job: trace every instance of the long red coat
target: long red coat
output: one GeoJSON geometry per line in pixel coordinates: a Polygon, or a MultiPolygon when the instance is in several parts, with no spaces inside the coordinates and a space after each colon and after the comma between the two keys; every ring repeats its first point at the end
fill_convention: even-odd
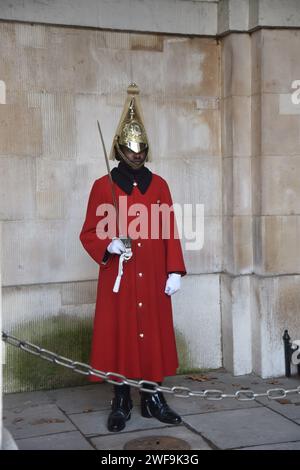
{"type": "MultiPolygon", "coordinates": [[[[182,276],[186,274],[180,239],[174,236],[173,227],[177,227],[174,212],[171,212],[171,239],[162,238],[161,231],[158,239],[140,238],[132,240],[132,258],[123,264],[123,274],[118,294],[112,291],[118,271],[119,255],[112,254],[106,264],[101,263],[111,238],[101,239],[96,235],[96,225],[104,216],[96,215],[97,205],[104,203],[113,203],[109,176],[105,175],[94,182],[90,193],[85,221],[80,234],[81,243],[89,254],[99,265],[99,273],[90,363],[92,367],[107,372],[117,372],[129,378],[162,381],[165,376],[175,375],[179,364],[177,354],[173,324],[171,297],[164,292],[169,272],[181,272],[182,276]]],[[[122,196],[127,197],[128,212],[131,204],[143,203],[151,214],[150,205],[166,203],[171,207],[173,203],[167,182],[157,174],[152,173],[152,181],[143,195],[136,185],[130,195],[125,192],[114,182],[117,200],[122,196]]],[[[127,213],[125,220],[128,225],[137,215],[132,216],[127,213]]],[[[103,382],[97,376],[88,376],[91,382],[103,382]]],[[[149,214],[149,234],[151,234],[151,223],[149,214]]]]}

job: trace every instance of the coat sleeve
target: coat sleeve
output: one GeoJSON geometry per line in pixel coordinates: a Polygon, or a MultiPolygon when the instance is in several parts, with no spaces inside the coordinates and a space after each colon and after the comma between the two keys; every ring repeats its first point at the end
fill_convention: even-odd
{"type": "Polygon", "coordinates": [[[84,248],[93,259],[103,268],[105,268],[109,266],[113,257],[106,249],[112,239],[108,237],[99,237],[96,232],[97,223],[105,216],[96,216],[96,211],[99,204],[106,202],[103,199],[101,188],[101,183],[97,179],[93,185],[90,193],[87,206],[85,219],[79,238],[84,248]]]}
{"type": "MultiPolygon", "coordinates": [[[[174,210],[170,210],[170,236],[164,239],[166,251],[166,260],[167,272],[168,274],[174,272],[179,273],[183,276],[187,274],[187,273],[184,261],[180,238],[175,236],[178,232],[174,210]]],[[[163,185],[162,183],[162,188],[161,203],[166,203],[170,208],[173,204],[172,197],[170,192],[169,187],[165,180],[163,185]]]]}

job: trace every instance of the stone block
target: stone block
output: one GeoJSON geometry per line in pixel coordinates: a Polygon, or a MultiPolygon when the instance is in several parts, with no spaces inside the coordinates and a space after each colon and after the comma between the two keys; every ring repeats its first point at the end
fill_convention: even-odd
{"type": "Polygon", "coordinates": [[[261,194],[262,202],[261,213],[264,215],[283,215],[281,216],[295,215],[300,213],[300,184],[299,180],[300,164],[300,160],[298,156],[279,156],[275,157],[265,157],[261,158],[261,194]]]}
{"type": "Polygon", "coordinates": [[[177,0],[171,9],[169,2],[162,2],[158,0],[153,0],[151,5],[142,3],[137,0],[130,1],[126,0],[115,0],[111,2],[99,4],[96,0],[88,0],[84,5],[78,0],[74,0],[71,9],[68,3],[57,6],[57,3],[46,5],[37,5],[34,1],[30,0],[25,6],[5,4],[1,11],[1,19],[41,23],[45,22],[51,24],[97,28],[103,28],[119,30],[148,31],[184,34],[216,35],[217,31],[217,3],[211,0],[182,2],[177,0]],[[136,18],[142,19],[137,23],[136,18]]]}
{"type": "Polygon", "coordinates": [[[266,26],[274,26],[287,27],[291,28],[299,26],[300,20],[299,6],[297,0],[288,0],[284,3],[279,0],[260,0],[257,5],[258,14],[257,17],[259,25],[266,26]]]}
{"type": "Polygon", "coordinates": [[[261,52],[263,72],[262,91],[266,93],[290,93],[292,90],[291,85],[293,81],[299,78],[300,74],[300,67],[298,61],[294,59],[299,55],[299,48],[300,32],[296,30],[273,30],[264,30],[262,34],[263,42],[263,48],[261,52]],[[275,50],[277,54],[273,54],[275,50]],[[280,67],[277,66],[280,62],[280,67]]]}
{"type": "Polygon", "coordinates": [[[240,276],[233,278],[223,275],[221,278],[222,313],[222,325],[223,363],[226,369],[230,371],[235,375],[242,375],[252,372],[252,349],[251,326],[251,285],[251,277],[247,276],[240,276]]]}
{"type": "Polygon", "coordinates": [[[22,410],[18,409],[5,410],[5,421],[7,429],[12,433],[15,439],[18,439],[53,434],[66,431],[75,431],[76,429],[69,419],[53,404],[45,404],[42,406],[27,407],[22,410]]]}
{"type": "Polygon", "coordinates": [[[186,218],[186,224],[192,226],[192,231],[197,233],[193,235],[193,239],[188,239],[186,232],[183,231],[183,237],[181,241],[185,263],[188,274],[200,274],[204,273],[217,272],[222,269],[222,221],[221,217],[213,216],[205,216],[202,233],[202,225],[197,223],[195,217],[190,218],[186,218]],[[203,232],[203,238],[200,236],[203,232]],[[201,249],[197,247],[201,245],[201,249]],[[203,239],[203,246],[201,244],[203,239]]]}
{"type": "Polygon", "coordinates": [[[299,240],[300,221],[299,216],[295,215],[283,216],[273,216],[263,216],[255,220],[255,224],[257,225],[255,238],[258,244],[257,249],[257,273],[262,274],[286,274],[299,272],[299,261],[300,257],[298,240],[299,240]]]}
{"type": "Polygon", "coordinates": [[[239,96],[249,96],[251,92],[251,63],[250,59],[251,49],[251,37],[247,34],[235,34],[233,33],[224,37],[222,41],[222,97],[239,96]]]}
{"type": "Polygon", "coordinates": [[[264,156],[300,155],[300,142],[299,138],[300,126],[300,122],[299,115],[282,114],[280,110],[280,95],[276,93],[264,93],[262,96],[262,117],[261,123],[263,131],[262,134],[262,148],[261,154],[264,156]]]}
{"type": "Polygon", "coordinates": [[[154,161],[148,167],[155,173],[166,179],[170,189],[174,204],[177,203],[181,205],[186,204],[191,204],[192,211],[196,214],[196,208],[195,204],[204,204],[204,216],[219,216],[221,213],[221,183],[222,162],[220,158],[202,157],[197,158],[165,159],[154,161]]]}
{"type": "Polygon", "coordinates": [[[8,221],[3,223],[3,248],[2,258],[5,266],[3,270],[3,285],[9,285],[72,281],[93,279],[97,278],[98,264],[85,252],[79,239],[79,235],[83,223],[83,219],[71,219],[67,221],[63,220],[17,221],[8,221]]]}
{"type": "Polygon", "coordinates": [[[96,294],[97,286],[97,281],[84,281],[86,282],[81,282],[65,283],[60,286],[61,294],[61,299],[62,305],[78,305],[87,304],[91,303],[91,304],[95,303],[96,294]]]}
{"type": "MultiPolygon", "coordinates": [[[[251,135],[250,133],[251,139],[251,153],[252,157],[260,157],[262,154],[262,132],[263,134],[262,125],[262,98],[261,94],[256,94],[251,96],[251,135]]],[[[255,184],[255,177],[254,182],[255,184]]]]}
{"type": "Polygon", "coordinates": [[[0,119],[1,123],[0,132],[0,155],[8,156],[12,155],[23,156],[38,156],[42,151],[42,130],[41,113],[39,109],[32,108],[27,102],[26,96],[18,92],[17,94],[7,93],[7,97],[6,104],[0,106],[0,119]]]}
{"type": "Polygon", "coordinates": [[[61,305],[60,286],[57,284],[53,284],[49,285],[36,285],[26,286],[4,287],[3,290],[3,327],[9,330],[20,324],[40,318],[55,316],[59,310],[61,305]]]}
{"type": "Polygon", "coordinates": [[[109,435],[92,437],[91,441],[98,450],[123,450],[126,443],[131,440],[156,436],[171,437],[184,440],[190,445],[190,449],[195,450],[210,450],[209,445],[202,438],[202,437],[192,432],[184,427],[185,426],[161,427],[157,420],[158,429],[146,429],[144,424],[145,418],[141,418],[143,421],[142,430],[134,431],[127,433],[123,431],[109,435]]]}
{"type": "Polygon", "coordinates": [[[263,409],[252,409],[223,411],[205,414],[199,420],[199,416],[188,416],[183,419],[192,429],[199,433],[220,449],[229,449],[260,444],[272,444],[290,441],[296,441],[300,439],[300,431],[299,426],[285,418],[265,408],[263,409]],[[241,422],[244,424],[241,428],[241,422]]]}
{"type": "Polygon", "coordinates": [[[299,292],[299,276],[295,275],[264,278],[257,278],[253,284],[252,301],[252,317],[253,356],[254,372],[264,377],[278,377],[285,374],[284,351],[282,337],[285,329],[288,329],[293,339],[298,339],[300,335],[299,323],[297,319],[298,315],[300,299],[299,292]]]}
{"type": "Polygon", "coordinates": [[[232,97],[228,97],[221,100],[221,147],[223,159],[224,158],[233,156],[233,104],[232,97]]]}
{"type": "Polygon", "coordinates": [[[161,66],[163,72],[164,88],[166,94],[174,97],[182,96],[186,97],[191,96],[219,96],[219,89],[218,48],[215,39],[211,38],[200,38],[170,37],[164,39],[164,60],[161,66]],[[171,76],[175,78],[179,70],[181,78],[179,84],[178,80],[171,79],[171,76]]]}
{"type": "Polygon", "coordinates": [[[252,212],[252,174],[251,170],[252,164],[252,158],[227,157],[223,159],[223,199],[224,215],[250,215],[252,212]]]}
{"type": "Polygon", "coordinates": [[[223,157],[249,157],[251,154],[251,102],[249,96],[234,96],[223,99],[221,116],[222,120],[222,151],[223,157]]]}
{"type": "Polygon", "coordinates": [[[19,450],[86,450],[95,450],[89,443],[82,435],[79,431],[69,431],[65,433],[61,432],[45,436],[41,436],[22,439],[17,439],[16,442],[18,446],[19,450]]]}
{"type": "Polygon", "coordinates": [[[261,91],[263,76],[263,65],[262,67],[263,59],[262,60],[263,52],[264,30],[259,30],[251,33],[251,69],[250,73],[249,78],[251,78],[251,94],[254,95],[259,94],[261,91]]]}
{"type": "Polygon", "coordinates": [[[253,272],[253,238],[252,227],[253,221],[252,216],[227,216],[223,218],[223,261],[225,270],[233,274],[245,274],[253,272]]]}
{"type": "Polygon", "coordinates": [[[0,159],[1,188],[0,211],[0,219],[9,220],[22,219],[26,220],[35,218],[35,158],[7,156],[0,159]]]}
{"type": "Polygon", "coordinates": [[[221,341],[221,319],[220,304],[219,275],[209,275],[196,275],[185,277],[182,281],[182,289],[173,296],[174,316],[174,322],[177,333],[177,342],[181,360],[180,366],[184,369],[191,368],[216,368],[220,367],[222,362],[221,341]],[[186,309],[186,298],[190,299],[188,311],[186,309]]]}
{"type": "Polygon", "coordinates": [[[43,133],[43,149],[42,156],[47,158],[67,160],[76,158],[76,128],[75,111],[74,98],[71,94],[35,93],[29,94],[29,99],[33,106],[40,107],[42,117],[43,133]]]}

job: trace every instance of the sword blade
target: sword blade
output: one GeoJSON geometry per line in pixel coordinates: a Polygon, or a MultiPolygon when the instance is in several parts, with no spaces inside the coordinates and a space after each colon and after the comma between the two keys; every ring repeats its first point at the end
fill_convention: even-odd
{"type": "Polygon", "coordinates": [[[99,121],[97,119],[98,128],[103,148],[106,164],[111,187],[113,202],[116,212],[116,221],[118,229],[119,227],[119,223],[118,225],[119,219],[119,213],[116,196],[115,189],[112,178],[107,154],[105,145],[102,133],[99,121]]]}

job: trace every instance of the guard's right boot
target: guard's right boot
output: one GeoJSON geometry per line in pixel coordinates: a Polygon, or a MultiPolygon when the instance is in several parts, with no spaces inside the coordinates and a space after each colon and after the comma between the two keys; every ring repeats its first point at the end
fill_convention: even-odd
{"type": "Polygon", "coordinates": [[[111,405],[112,409],[109,415],[107,424],[108,430],[112,432],[116,432],[120,431],[125,428],[126,421],[130,419],[131,415],[131,410],[133,406],[132,400],[130,394],[130,386],[126,384],[120,385],[114,385],[114,396],[111,401],[111,405]]]}

